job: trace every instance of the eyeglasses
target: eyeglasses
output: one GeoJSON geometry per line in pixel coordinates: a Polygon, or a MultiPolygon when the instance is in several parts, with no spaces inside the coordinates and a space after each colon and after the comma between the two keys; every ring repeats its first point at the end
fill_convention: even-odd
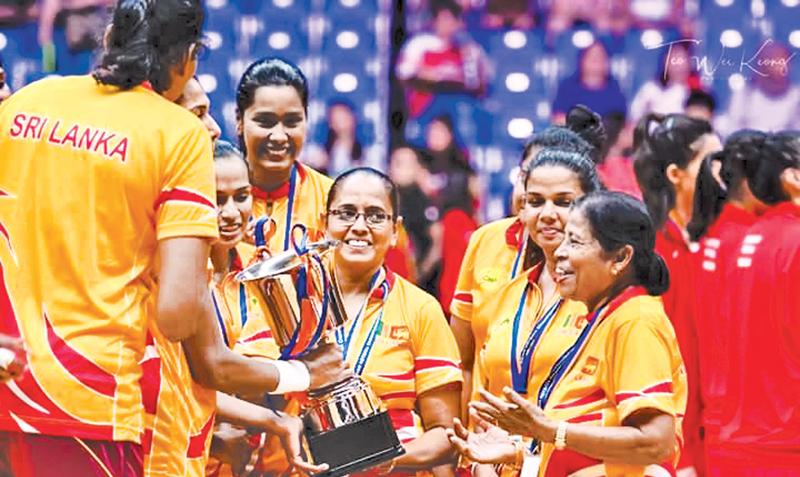
{"type": "Polygon", "coordinates": [[[364,212],[358,212],[357,210],[348,208],[342,209],[333,209],[329,211],[329,215],[336,217],[340,222],[347,225],[351,225],[355,223],[359,216],[363,216],[367,225],[371,227],[383,227],[390,219],[390,215],[387,213],[379,209],[371,209],[364,212]]]}

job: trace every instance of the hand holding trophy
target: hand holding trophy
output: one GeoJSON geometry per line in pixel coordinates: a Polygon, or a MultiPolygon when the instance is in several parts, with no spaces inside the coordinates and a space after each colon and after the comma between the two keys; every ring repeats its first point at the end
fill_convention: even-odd
{"type": "MultiPolygon", "coordinates": [[[[335,477],[359,471],[392,459],[404,453],[387,413],[381,409],[381,402],[366,382],[348,370],[342,359],[342,353],[332,335],[345,324],[347,317],[319,255],[338,246],[338,241],[330,240],[308,243],[306,229],[303,225],[297,224],[292,229],[292,249],[269,257],[264,257],[241,272],[236,278],[243,283],[266,317],[276,342],[280,348],[282,360],[301,360],[308,366],[311,377],[309,399],[302,412],[304,431],[309,451],[314,461],[329,464],[329,470],[318,475],[326,477],[335,477]]],[[[260,234],[263,241],[263,226],[256,225],[257,243],[260,234]]]]}

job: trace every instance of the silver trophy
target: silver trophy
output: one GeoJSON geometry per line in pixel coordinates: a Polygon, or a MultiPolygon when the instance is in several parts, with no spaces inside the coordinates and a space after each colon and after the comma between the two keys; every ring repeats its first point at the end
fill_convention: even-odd
{"type": "MultiPolygon", "coordinates": [[[[275,340],[281,351],[281,359],[294,359],[300,357],[322,340],[332,340],[336,330],[344,325],[347,320],[337,287],[333,286],[323,265],[320,255],[336,247],[339,241],[327,240],[305,244],[305,235],[298,246],[285,252],[264,258],[248,267],[237,275],[266,318],[275,340]]],[[[318,475],[326,477],[340,476],[364,470],[403,454],[404,450],[397,437],[387,412],[381,409],[381,403],[368,384],[358,376],[354,375],[346,379],[308,392],[309,399],[301,413],[307,445],[314,462],[327,463],[330,470],[318,475]]]]}

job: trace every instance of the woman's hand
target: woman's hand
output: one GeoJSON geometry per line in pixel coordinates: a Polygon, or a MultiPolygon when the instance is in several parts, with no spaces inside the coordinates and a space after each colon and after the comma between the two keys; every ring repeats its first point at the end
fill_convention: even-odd
{"type": "Polygon", "coordinates": [[[472,461],[484,464],[514,463],[516,455],[516,449],[510,435],[498,427],[481,422],[476,428],[476,432],[470,432],[464,427],[459,419],[454,418],[454,428],[446,430],[450,442],[460,453],[472,461]]]}
{"type": "Polygon", "coordinates": [[[0,334],[0,384],[10,380],[20,378],[26,369],[26,365],[24,344],[21,338],[14,338],[6,335],[0,334]]]}
{"type": "Polygon", "coordinates": [[[471,402],[469,406],[476,415],[485,421],[493,423],[509,433],[533,438],[545,442],[550,442],[554,441],[557,424],[545,415],[541,408],[530,402],[508,387],[504,387],[504,393],[508,401],[503,400],[483,390],[480,391],[482,398],[487,402],[471,402]]]}
{"type": "Polygon", "coordinates": [[[328,470],[328,465],[323,463],[318,465],[310,464],[303,459],[301,442],[303,429],[303,425],[301,419],[281,412],[273,411],[273,415],[264,423],[263,430],[277,436],[280,440],[288,459],[297,470],[311,475],[323,472],[328,470]]]}
{"type": "Polygon", "coordinates": [[[251,457],[254,450],[247,437],[248,435],[245,430],[235,427],[227,423],[220,423],[218,429],[213,433],[211,448],[211,455],[222,462],[230,465],[232,469],[233,475],[240,475],[244,470],[251,457]]]}

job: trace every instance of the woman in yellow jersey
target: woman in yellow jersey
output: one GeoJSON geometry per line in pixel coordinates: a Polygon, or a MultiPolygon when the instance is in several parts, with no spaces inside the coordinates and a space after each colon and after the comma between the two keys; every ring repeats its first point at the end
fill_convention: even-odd
{"type": "MultiPolygon", "coordinates": [[[[328,265],[337,285],[348,319],[336,338],[341,344],[348,364],[367,381],[388,410],[400,440],[406,448],[406,454],[374,471],[396,475],[408,475],[452,461],[453,453],[444,431],[458,414],[461,380],[457,347],[438,303],[434,298],[384,267],[384,258],[397,239],[397,231],[402,219],[398,215],[398,203],[396,187],[387,176],[373,169],[359,168],[344,173],[334,182],[323,219],[329,236],[342,242],[342,246],[335,251],[328,265]]],[[[273,342],[256,338],[271,334],[266,320],[251,307],[247,307],[248,321],[236,350],[246,355],[272,358],[279,353],[273,342]]]]}
{"type": "MultiPolygon", "coordinates": [[[[658,297],[669,287],[669,274],[662,258],[655,253],[655,229],[644,205],[633,197],[617,192],[598,192],[577,201],[569,217],[566,239],[556,252],[558,285],[565,296],[583,302],[589,311],[587,323],[575,344],[563,353],[543,383],[544,410],[508,388],[504,392],[510,403],[485,393],[486,403],[470,403],[475,415],[484,422],[493,421],[506,431],[527,435],[544,443],[539,476],[674,476],[682,442],[681,433],[682,418],[686,407],[686,375],[674,331],[658,297]]],[[[480,434],[469,435],[459,429],[464,440],[456,439],[457,445],[477,450],[480,434]]],[[[498,437],[492,445],[481,447],[481,452],[502,454],[510,449],[498,437]]],[[[511,459],[524,463],[525,449],[512,445],[511,459]]]]}
{"type": "Polygon", "coordinates": [[[601,187],[593,164],[587,156],[554,149],[546,149],[539,152],[530,164],[524,183],[525,187],[525,205],[520,216],[532,241],[528,248],[538,262],[533,268],[501,287],[473,312],[477,320],[486,321],[492,320],[483,349],[479,352],[477,392],[482,388],[498,395],[505,386],[511,386],[531,400],[536,400],[542,382],[559,355],[574,342],[585,322],[579,319],[586,311],[582,303],[562,299],[554,280],[555,260],[553,254],[562,241],[570,206],[576,199],[601,187]]]}
{"type": "Polygon", "coordinates": [[[457,347],[440,307],[434,298],[384,267],[385,254],[396,241],[399,222],[397,188],[387,176],[373,169],[357,168],[340,175],[333,184],[327,206],[327,235],[342,242],[342,246],[336,249],[329,265],[348,319],[336,337],[352,370],[367,381],[386,407],[406,453],[372,473],[408,475],[451,461],[454,454],[444,431],[459,413],[459,398],[462,380],[457,347]]]}
{"type": "Polygon", "coordinates": [[[450,309],[452,317],[450,325],[458,343],[465,377],[465,386],[462,394],[464,405],[476,395],[480,377],[474,372],[478,354],[483,347],[491,315],[476,316],[475,310],[499,288],[536,263],[530,251],[526,257],[525,246],[530,241],[518,214],[524,206],[525,187],[523,183],[531,161],[540,150],[553,148],[589,156],[591,148],[579,135],[564,127],[551,127],[534,135],[525,147],[519,166],[520,173],[512,194],[512,208],[514,216],[486,224],[473,233],[463,259],[454,297],[450,309]]]}
{"type": "MultiPolygon", "coordinates": [[[[306,226],[313,241],[321,236],[326,197],[332,181],[327,177],[300,163],[298,159],[304,144],[307,132],[308,86],[305,77],[298,67],[282,59],[267,57],[252,63],[242,76],[236,92],[237,123],[240,145],[250,166],[250,181],[253,187],[253,218],[270,216],[276,225],[274,234],[266,244],[273,253],[289,249],[289,233],[293,224],[300,223],[306,226]]],[[[244,244],[240,247],[245,263],[251,259],[255,248],[244,244]]]]}

